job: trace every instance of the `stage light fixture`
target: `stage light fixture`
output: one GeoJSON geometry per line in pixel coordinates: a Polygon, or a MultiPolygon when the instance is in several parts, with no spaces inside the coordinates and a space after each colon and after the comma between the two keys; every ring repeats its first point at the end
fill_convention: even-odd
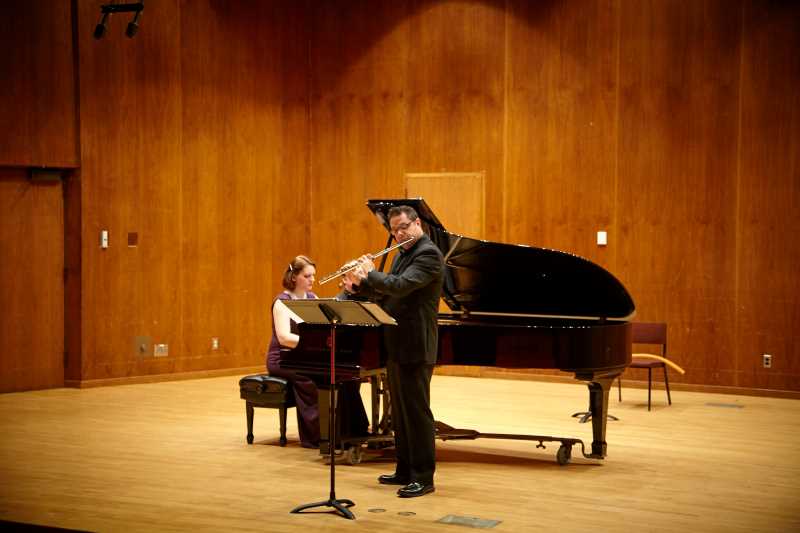
{"type": "Polygon", "coordinates": [[[136,3],[120,4],[115,3],[111,4],[102,5],[101,10],[102,18],[95,28],[93,35],[95,39],[102,39],[108,31],[108,23],[111,13],[131,12],[135,13],[133,18],[128,24],[125,32],[128,38],[132,38],[137,34],[139,27],[139,22],[145,3],[142,1],[136,3]]]}
{"type": "Polygon", "coordinates": [[[109,13],[103,13],[101,20],[97,25],[94,31],[94,38],[98,40],[104,37],[107,31],[107,24],[109,13]]]}
{"type": "Polygon", "coordinates": [[[126,30],[126,34],[128,38],[133,38],[136,34],[139,28],[139,20],[141,15],[141,11],[137,11],[132,21],[128,23],[126,30]]]}

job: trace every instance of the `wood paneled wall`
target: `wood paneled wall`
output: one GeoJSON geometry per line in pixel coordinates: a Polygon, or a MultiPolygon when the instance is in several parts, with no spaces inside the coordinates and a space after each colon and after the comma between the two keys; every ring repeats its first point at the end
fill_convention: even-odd
{"type": "MultiPolygon", "coordinates": [[[[562,249],[582,255],[614,272],[633,293],[640,319],[669,322],[671,356],[689,371],[680,380],[695,384],[800,391],[800,340],[793,326],[800,314],[795,268],[800,259],[798,201],[800,134],[798,5],[791,2],[724,1],[554,0],[268,2],[154,0],[148,3],[137,38],[124,38],[125,16],[115,16],[104,41],[91,38],[101,0],[76,0],[74,40],[51,37],[25,41],[26,29],[7,27],[5,42],[27,42],[20,58],[2,59],[3,72],[16,72],[0,103],[14,112],[0,130],[20,132],[0,148],[0,164],[80,164],[66,208],[79,209],[78,259],[66,254],[80,269],[80,291],[71,331],[80,331],[73,382],[260,365],[269,336],[269,305],[287,261],[300,252],[313,256],[322,275],[355,255],[382,248],[386,236],[364,206],[366,198],[402,195],[407,173],[470,172],[485,175],[485,239],[562,249]],[[19,73],[37,70],[58,49],[57,69],[74,89],[52,90],[56,82],[36,83],[19,73]],[[73,130],[62,138],[12,125],[42,123],[42,114],[73,130]],[[136,339],[169,344],[170,356],[161,359],[137,353],[136,339]],[[110,230],[111,248],[102,251],[97,244],[100,230],[110,230]],[[594,245],[597,230],[609,232],[609,246],[594,245]],[[773,369],[759,368],[763,352],[773,353],[773,369]],[[220,337],[220,351],[211,350],[211,337],[220,337]],[[128,247],[128,234],[136,234],[138,245],[128,247]]],[[[40,3],[22,8],[24,24],[56,29],[71,13],[65,6],[46,10],[40,3]]],[[[319,291],[329,297],[336,289],[329,284],[319,291]]]]}
{"type": "Polygon", "coordinates": [[[64,207],[61,182],[36,183],[29,180],[28,167],[76,167],[78,163],[78,141],[72,15],[71,2],[50,2],[46,0],[1,2],[0,5],[0,127],[0,392],[56,387],[64,384],[64,207]]]}
{"type": "Polygon", "coordinates": [[[0,392],[28,390],[62,386],[64,382],[64,360],[63,209],[62,188],[60,182],[33,183],[28,180],[25,170],[0,167],[0,348],[0,392]]]}
{"type": "Polygon", "coordinates": [[[278,2],[149,2],[136,39],[124,38],[124,21],[113,20],[108,36],[100,42],[90,37],[101,2],[79,2],[78,38],[80,49],[83,235],[83,339],[81,380],[89,380],[250,366],[262,363],[270,333],[269,306],[280,285],[281,265],[308,248],[309,229],[307,38],[302,20],[303,6],[278,2]],[[102,229],[110,230],[111,245],[106,251],[96,245],[102,229]],[[168,357],[153,357],[153,344],[168,344],[168,357]],[[219,350],[212,350],[212,337],[219,338],[219,350]],[[137,246],[128,245],[134,233],[137,246]]]}
{"type": "MultiPolygon", "coordinates": [[[[744,3],[742,17],[739,128],[736,219],[737,250],[735,256],[726,259],[734,263],[736,276],[735,353],[736,384],[740,386],[792,390],[800,390],[800,336],[797,326],[800,321],[800,284],[797,272],[800,261],[800,211],[797,207],[800,196],[800,90],[800,10],[795,2],[760,2],[752,0],[744,3]],[[753,356],[762,352],[778,354],[771,370],[763,370],[753,356]]],[[[725,355],[714,351],[709,355],[721,358],[725,355]]]]}
{"type": "Polygon", "coordinates": [[[669,322],[670,354],[688,371],[676,380],[696,384],[800,391],[798,337],[791,326],[800,312],[800,292],[790,271],[799,263],[792,233],[800,229],[797,211],[788,206],[798,200],[798,95],[798,48],[800,8],[789,2],[575,0],[538,2],[512,1],[456,2],[348,2],[315,10],[312,37],[312,175],[314,190],[312,248],[328,271],[349,256],[380,247],[384,235],[362,206],[360,198],[399,195],[404,172],[486,172],[486,238],[567,250],[605,266],[622,280],[636,300],[639,320],[669,322]],[[761,353],[779,354],[772,370],[761,369],[761,353]],[[609,232],[609,246],[599,248],[594,242],[597,230],[609,232]],[[344,205],[352,211],[341,220],[344,205]]]}
{"type": "MultiPolygon", "coordinates": [[[[387,2],[370,5],[361,1],[321,6],[313,12],[311,67],[313,90],[311,103],[312,129],[313,204],[312,253],[322,271],[336,270],[345,259],[383,248],[387,238],[364,205],[367,198],[404,196],[405,173],[489,170],[490,181],[487,185],[487,203],[498,213],[502,188],[503,136],[503,49],[504,11],[492,5],[478,3],[455,5],[433,2],[387,2]]],[[[488,218],[488,233],[500,237],[501,220],[494,216],[488,218]]],[[[326,288],[324,293],[331,296],[336,288],[326,288]]]]}
{"type": "Polygon", "coordinates": [[[0,166],[27,166],[76,167],[78,163],[78,141],[73,42],[73,23],[71,2],[44,0],[12,0],[0,3],[0,42],[4,44],[0,59],[0,166]]]}
{"type": "MultiPolygon", "coordinates": [[[[617,272],[635,298],[641,319],[668,322],[669,353],[689,374],[707,384],[736,386],[735,301],[736,199],[741,11],[724,0],[706,0],[683,4],[680,10],[668,2],[632,2],[623,4],[620,17],[618,176],[620,186],[614,211],[617,224],[611,246],[617,258],[617,272]]],[[[752,354],[753,364],[761,360],[752,354]]]]}

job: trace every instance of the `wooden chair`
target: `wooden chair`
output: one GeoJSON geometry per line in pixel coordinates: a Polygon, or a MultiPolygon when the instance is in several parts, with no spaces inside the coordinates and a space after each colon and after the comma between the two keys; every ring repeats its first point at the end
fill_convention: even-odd
{"type": "MultiPolygon", "coordinates": [[[[654,323],[634,322],[632,325],[632,341],[634,345],[641,344],[656,346],[660,346],[660,353],[654,354],[667,359],[667,323],[654,323]]],[[[651,411],[652,372],[654,368],[662,368],[664,373],[664,382],[668,400],[668,404],[671,405],[671,399],[667,371],[667,365],[665,362],[644,357],[649,354],[642,354],[632,353],[632,361],[628,368],[636,368],[647,369],[648,373],[648,411],[651,411]]],[[[622,402],[621,391],[621,375],[618,379],[618,387],[619,401],[622,402]]]]}

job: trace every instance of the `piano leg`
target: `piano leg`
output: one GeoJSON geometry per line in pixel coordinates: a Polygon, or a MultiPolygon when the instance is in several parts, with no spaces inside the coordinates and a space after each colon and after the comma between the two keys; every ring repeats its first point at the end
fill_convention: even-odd
{"type": "Polygon", "coordinates": [[[600,378],[594,377],[588,385],[590,396],[590,408],[593,432],[592,452],[590,457],[601,459],[605,457],[607,446],[605,439],[609,392],[612,384],[615,377],[604,377],[600,378]]]}

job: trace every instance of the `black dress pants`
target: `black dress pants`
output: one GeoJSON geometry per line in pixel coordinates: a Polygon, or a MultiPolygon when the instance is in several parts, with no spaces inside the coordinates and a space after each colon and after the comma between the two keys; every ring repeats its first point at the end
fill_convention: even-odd
{"type": "Polygon", "coordinates": [[[430,383],[433,372],[433,365],[425,363],[404,364],[388,361],[387,366],[392,413],[392,422],[394,431],[397,460],[396,472],[398,476],[428,484],[433,482],[435,467],[434,419],[430,407],[430,383]]]}

